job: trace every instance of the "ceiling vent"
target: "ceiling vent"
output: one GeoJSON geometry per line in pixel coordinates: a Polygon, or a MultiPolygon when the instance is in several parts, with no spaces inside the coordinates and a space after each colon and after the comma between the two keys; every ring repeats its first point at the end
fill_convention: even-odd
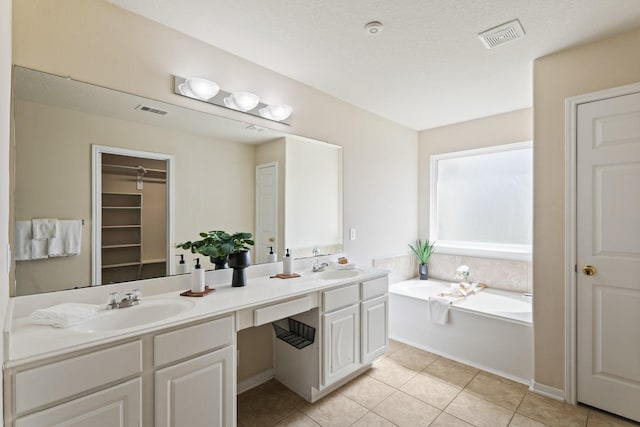
{"type": "Polygon", "coordinates": [[[135,110],[137,110],[151,113],[164,116],[165,115],[169,113],[166,111],[147,106],[143,105],[139,105],[135,107],[135,110]]]}
{"type": "Polygon", "coordinates": [[[507,22],[482,32],[478,35],[487,49],[491,49],[495,47],[506,43],[523,37],[525,33],[523,28],[518,19],[507,22]]]}

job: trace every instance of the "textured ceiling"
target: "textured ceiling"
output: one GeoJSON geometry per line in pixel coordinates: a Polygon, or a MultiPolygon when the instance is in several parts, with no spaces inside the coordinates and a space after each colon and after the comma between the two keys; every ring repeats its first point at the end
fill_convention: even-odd
{"type": "Polygon", "coordinates": [[[534,59],[565,48],[598,39],[640,26],[640,0],[312,0],[106,0],[112,3],[311,86],[338,98],[416,130],[431,128],[532,106],[532,67],[534,59]],[[520,20],[527,34],[523,38],[487,51],[477,36],[479,32],[516,18],[520,20]],[[363,25],[372,20],[382,21],[385,30],[377,36],[368,36],[363,25]]]}

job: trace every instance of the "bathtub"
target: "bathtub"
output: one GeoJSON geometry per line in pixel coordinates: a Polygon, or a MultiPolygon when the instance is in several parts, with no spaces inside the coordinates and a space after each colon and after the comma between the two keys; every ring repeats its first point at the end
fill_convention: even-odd
{"type": "Polygon", "coordinates": [[[415,279],[392,284],[389,288],[389,334],[390,338],[463,363],[527,384],[531,383],[533,366],[532,331],[532,311],[531,298],[518,293],[487,288],[451,305],[448,321],[444,326],[430,322],[428,312],[428,298],[450,290],[450,283],[432,279],[425,281],[415,279]]]}

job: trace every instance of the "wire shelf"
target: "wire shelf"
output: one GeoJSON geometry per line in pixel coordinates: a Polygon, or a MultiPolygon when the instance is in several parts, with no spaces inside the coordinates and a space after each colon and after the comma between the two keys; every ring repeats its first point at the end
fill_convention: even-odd
{"type": "Polygon", "coordinates": [[[282,340],[296,348],[301,349],[312,344],[315,339],[315,328],[291,318],[287,318],[272,323],[277,338],[282,340]]]}

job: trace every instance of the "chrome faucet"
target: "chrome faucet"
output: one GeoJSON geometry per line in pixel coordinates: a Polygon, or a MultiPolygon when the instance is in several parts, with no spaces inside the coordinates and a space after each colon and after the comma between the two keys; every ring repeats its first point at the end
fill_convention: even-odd
{"type": "Polygon", "coordinates": [[[106,307],[107,310],[130,307],[141,304],[142,301],[141,296],[141,292],[137,289],[135,289],[130,292],[126,293],[124,298],[118,302],[118,292],[113,292],[109,294],[109,301],[106,307]]]}
{"type": "Polygon", "coordinates": [[[314,265],[312,267],[312,272],[319,272],[324,271],[324,270],[329,264],[325,262],[321,263],[319,263],[319,259],[318,258],[321,254],[320,255],[320,250],[318,247],[314,247],[312,252],[314,257],[316,258],[315,261],[314,265]]]}

